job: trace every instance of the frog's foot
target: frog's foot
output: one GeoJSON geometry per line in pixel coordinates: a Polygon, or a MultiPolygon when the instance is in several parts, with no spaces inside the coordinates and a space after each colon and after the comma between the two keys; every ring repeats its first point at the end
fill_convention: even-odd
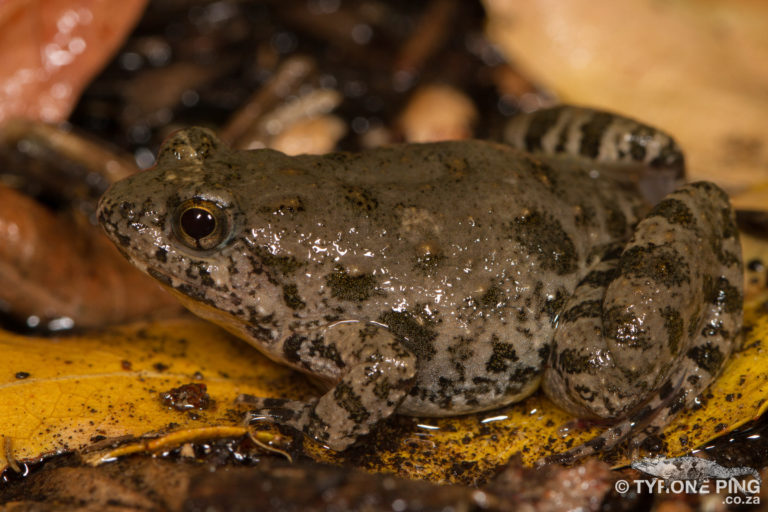
{"type": "Polygon", "coordinates": [[[294,336],[285,342],[284,352],[291,355],[297,365],[317,374],[334,363],[333,372],[327,372],[328,377],[337,377],[336,385],[316,401],[307,403],[286,400],[257,398],[244,395],[238,398],[239,402],[253,407],[253,412],[277,423],[295,428],[334,450],[343,451],[361,436],[368,433],[373,425],[393,414],[412,387],[416,371],[416,357],[388,330],[375,324],[360,322],[341,322],[330,326],[313,338],[294,336]]]}
{"type": "Polygon", "coordinates": [[[560,453],[540,458],[535,464],[537,467],[550,464],[557,464],[570,465],[586,457],[610,450],[626,439],[631,439],[633,447],[638,447],[647,439],[656,433],[668,423],[672,415],[685,406],[687,393],[683,385],[684,378],[677,378],[677,384],[673,385],[670,380],[654,397],[627,418],[607,428],[597,436],[582,444],[560,453]]]}

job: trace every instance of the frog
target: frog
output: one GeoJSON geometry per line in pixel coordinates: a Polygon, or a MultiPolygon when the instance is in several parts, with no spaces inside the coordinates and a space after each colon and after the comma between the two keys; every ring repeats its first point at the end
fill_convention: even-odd
{"type": "Polygon", "coordinates": [[[175,132],[161,145],[155,166],[113,184],[100,200],[97,219],[127,260],[170,290],[189,310],[240,337],[274,361],[310,375],[322,392],[310,401],[243,395],[236,399],[257,418],[295,429],[333,450],[344,451],[392,415],[443,417],[488,411],[519,402],[540,388],[554,404],[578,417],[612,425],[595,438],[560,455],[563,462],[615,446],[621,439],[651,436],[697,398],[717,376],[733,350],[742,322],[742,259],[734,213],[725,192],[711,182],[686,183],[683,151],[670,135],[625,116],[582,107],[560,106],[514,117],[502,142],[471,140],[395,145],[355,152],[289,156],[270,149],[234,150],[223,145],[212,131],[197,126],[175,132]]]}

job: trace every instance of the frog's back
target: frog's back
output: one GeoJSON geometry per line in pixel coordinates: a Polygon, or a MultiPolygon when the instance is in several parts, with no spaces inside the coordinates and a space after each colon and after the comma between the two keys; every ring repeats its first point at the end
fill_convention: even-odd
{"type": "Polygon", "coordinates": [[[520,151],[488,142],[466,141],[392,147],[356,154],[289,157],[261,152],[249,164],[238,191],[240,202],[258,201],[248,209],[249,245],[276,265],[268,271],[283,290],[283,304],[274,305],[269,314],[288,331],[308,330],[323,322],[354,319],[379,322],[390,327],[419,358],[421,368],[417,385],[402,407],[422,414],[473,411],[482,403],[499,404],[499,396],[527,394],[537,384],[551,335],[553,317],[573,288],[606,247],[627,237],[638,204],[611,184],[590,178],[586,171],[574,168],[565,174],[520,151]],[[297,266],[286,273],[285,257],[294,258],[297,266]],[[477,379],[487,382],[478,388],[477,379]]]}

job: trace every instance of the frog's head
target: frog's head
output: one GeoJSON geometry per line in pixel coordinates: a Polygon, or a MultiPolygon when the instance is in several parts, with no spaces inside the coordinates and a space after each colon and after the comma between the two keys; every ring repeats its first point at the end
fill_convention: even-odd
{"type": "MultiPolygon", "coordinates": [[[[274,297],[282,297],[282,290],[268,279],[268,275],[252,256],[253,248],[249,246],[247,211],[241,207],[244,172],[232,163],[230,150],[223,148],[213,133],[203,128],[191,128],[177,132],[165,141],[159,153],[156,166],[113,184],[100,200],[98,211],[99,221],[106,233],[125,257],[141,270],[171,289],[189,309],[199,315],[224,325],[242,335],[245,328],[254,336],[253,329],[262,329],[266,322],[260,321],[273,313],[269,305],[278,302],[274,297]]],[[[258,336],[269,337],[274,335],[265,328],[258,336]]]]}

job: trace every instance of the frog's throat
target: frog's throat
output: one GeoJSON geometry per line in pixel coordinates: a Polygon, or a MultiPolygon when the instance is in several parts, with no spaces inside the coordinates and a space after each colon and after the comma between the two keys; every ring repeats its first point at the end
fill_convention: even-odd
{"type": "Polygon", "coordinates": [[[277,355],[272,353],[269,349],[270,343],[263,340],[255,341],[248,331],[248,322],[228,312],[190,297],[179,291],[171,287],[164,285],[182,304],[185,307],[197,316],[218,325],[237,337],[246,341],[257,349],[266,356],[277,363],[285,365],[287,363],[277,355]]]}

